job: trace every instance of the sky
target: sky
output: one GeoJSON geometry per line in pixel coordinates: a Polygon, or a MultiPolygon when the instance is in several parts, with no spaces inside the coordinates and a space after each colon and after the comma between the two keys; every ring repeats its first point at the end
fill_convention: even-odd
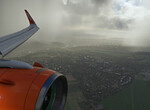
{"type": "Polygon", "coordinates": [[[121,39],[121,45],[140,46],[150,46],[150,16],[150,1],[146,0],[67,0],[26,0],[0,0],[0,36],[6,35],[17,31],[24,28],[24,27],[28,26],[28,22],[26,16],[23,11],[24,9],[28,10],[36,22],[40,29],[36,35],[30,40],[37,40],[45,42],[60,41],[65,41],[70,42],[78,39],[95,39],[100,40],[105,39],[110,40],[117,39],[121,39]]]}

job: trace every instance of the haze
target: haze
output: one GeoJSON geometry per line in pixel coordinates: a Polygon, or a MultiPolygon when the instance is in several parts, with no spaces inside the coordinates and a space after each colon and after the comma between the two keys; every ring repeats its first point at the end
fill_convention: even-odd
{"type": "Polygon", "coordinates": [[[25,14],[22,10],[27,9],[30,13],[40,28],[37,34],[34,35],[30,40],[31,42],[36,41],[44,43],[57,42],[62,42],[68,44],[74,43],[79,41],[82,44],[95,44],[97,45],[103,42],[104,43],[110,43],[128,46],[149,47],[150,45],[150,15],[150,1],[146,0],[69,0],[69,2],[62,0],[10,0],[0,0],[0,25],[1,23],[0,30],[0,36],[6,35],[17,31],[24,28],[24,27],[28,26],[28,22],[25,14]]]}

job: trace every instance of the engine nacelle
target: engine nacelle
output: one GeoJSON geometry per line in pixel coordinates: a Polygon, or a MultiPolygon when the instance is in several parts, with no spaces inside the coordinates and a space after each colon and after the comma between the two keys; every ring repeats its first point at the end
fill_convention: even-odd
{"type": "Polygon", "coordinates": [[[15,68],[11,68],[1,67],[0,70],[0,110],[63,110],[66,102],[67,93],[67,89],[68,87],[66,78],[61,74],[51,70],[40,67],[35,66],[31,69],[32,68],[28,69],[19,68],[21,69],[15,68]]]}

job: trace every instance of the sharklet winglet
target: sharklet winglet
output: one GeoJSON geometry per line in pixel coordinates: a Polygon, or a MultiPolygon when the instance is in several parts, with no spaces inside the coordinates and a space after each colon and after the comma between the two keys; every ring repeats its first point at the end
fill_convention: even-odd
{"type": "Polygon", "coordinates": [[[35,23],[33,19],[27,10],[25,10],[25,12],[26,14],[30,24],[35,24],[35,23]]]}

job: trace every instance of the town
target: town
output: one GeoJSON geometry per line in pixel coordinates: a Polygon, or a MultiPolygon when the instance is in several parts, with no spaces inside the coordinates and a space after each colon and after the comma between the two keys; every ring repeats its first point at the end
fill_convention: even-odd
{"type": "MultiPolygon", "coordinates": [[[[41,63],[46,68],[50,68],[61,73],[62,73],[67,76],[71,76],[78,81],[78,86],[86,99],[86,102],[88,105],[87,109],[92,110],[100,110],[104,109],[103,105],[101,105],[101,101],[106,98],[115,94],[125,88],[132,83],[136,75],[140,74],[144,76],[145,76],[146,79],[150,80],[150,70],[149,66],[150,62],[146,58],[149,58],[147,54],[147,57],[144,56],[140,53],[136,53],[120,51],[120,47],[115,47],[107,48],[104,52],[104,49],[101,50],[101,48],[97,46],[93,47],[76,47],[61,49],[40,52],[35,54],[31,54],[23,57],[19,57],[15,58],[32,64],[33,64],[34,61],[41,63]],[[116,49],[114,51],[109,51],[109,49],[113,50],[111,49],[114,48],[116,49]],[[88,49],[91,48],[93,49],[88,49]]],[[[84,110],[86,109],[82,109],[80,110],[84,110]]]]}

